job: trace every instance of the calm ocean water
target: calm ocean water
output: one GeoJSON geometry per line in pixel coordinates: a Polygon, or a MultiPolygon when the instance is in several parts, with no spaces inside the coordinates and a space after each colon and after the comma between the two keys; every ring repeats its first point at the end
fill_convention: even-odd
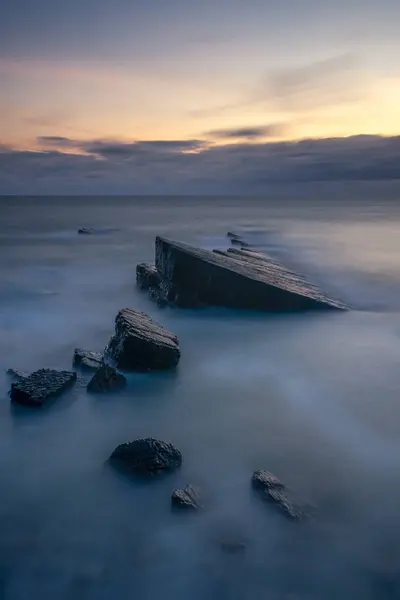
{"type": "Polygon", "coordinates": [[[287,200],[165,197],[155,198],[1,198],[0,247],[0,477],[0,598],[7,600],[199,599],[222,600],[390,599],[400,597],[400,203],[287,200]],[[207,248],[226,246],[226,231],[243,227],[277,257],[296,266],[327,291],[354,306],[350,313],[280,316],[215,309],[198,310],[157,309],[135,286],[135,264],[152,260],[157,233],[207,248]],[[74,346],[101,351],[112,333],[115,313],[125,305],[146,311],[177,334],[181,342],[182,358],[176,373],[129,375],[129,387],[123,394],[94,398],[78,387],[42,412],[10,411],[8,369],[70,368],[74,346]],[[152,483],[128,482],[105,467],[104,462],[117,444],[145,435],[173,441],[185,456],[182,471],[152,483]],[[272,470],[303,501],[316,507],[317,518],[306,524],[288,523],[251,496],[249,480],[256,468],[272,470]],[[174,487],[197,482],[208,495],[208,509],[197,517],[170,513],[170,496],[174,487]],[[226,538],[246,542],[247,552],[236,555],[222,554],[219,543],[226,538]],[[112,228],[102,235],[77,236],[78,227],[112,228]]]}

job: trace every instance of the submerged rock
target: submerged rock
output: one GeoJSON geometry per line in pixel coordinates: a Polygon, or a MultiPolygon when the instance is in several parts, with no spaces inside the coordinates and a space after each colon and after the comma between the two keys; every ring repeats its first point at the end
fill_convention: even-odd
{"type": "Polygon", "coordinates": [[[87,235],[95,233],[95,229],[83,227],[78,229],[78,234],[83,234],[87,235]]]}
{"type": "Polygon", "coordinates": [[[287,494],[286,488],[282,482],[274,475],[267,471],[261,470],[257,470],[253,473],[252,480],[252,487],[257,492],[261,499],[276,506],[283,515],[294,520],[302,520],[306,515],[303,509],[290,500],[287,494]]]}
{"type": "Polygon", "coordinates": [[[176,367],[180,358],[180,351],[177,337],[165,328],[153,320],[147,314],[126,308],[119,311],[115,323],[115,332],[106,349],[105,355],[114,361],[117,367],[123,370],[145,371],[166,369],[176,367]]]}
{"type": "Polygon", "coordinates": [[[136,268],[136,281],[139,288],[146,290],[153,288],[157,289],[160,284],[160,277],[156,268],[155,265],[150,264],[146,263],[139,263],[136,268]]]}
{"type": "Polygon", "coordinates": [[[189,485],[182,489],[177,489],[173,491],[171,499],[172,506],[175,508],[193,510],[198,510],[202,508],[202,502],[201,493],[200,489],[192,485],[189,485]]]}
{"type": "Polygon", "coordinates": [[[87,351],[81,348],[77,348],[74,350],[73,365],[80,368],[93,371],[98,369],[102,366],[103,362],[103,358],[102,354],[97,352],[91,351],[87,351]]]}
{"type": "Polygon", "coordinates": [[[76,373],[67,371],[58,371],[50,369],[41,369],[12,384],[10,392],[11,400],[16,403],[27,406],[38,407],[42,406],[46,401],[56,398],[73,385],[76,381],[76,373]]]}
{"type": "Polygon", "coordinates": [[[155,475],[176,470],[182,465],[182,453],[170,443],[152,438],[144,438],[120,445],[114,450],[109,459],[109,463],[118,470],[127,474],[140,476],[155,475]]]}
{"type": "Polygon", "coordinates": [[[221,541],[220,542],[220,546],[222,551],[227,554],[241,554],[247,551],[247,546],[245,542],[239,540],[231,539],[226,539],[221,541]]]}
{"type": "Polygon", "coordinates": [[[102,393],[120,390],[126,386],[127,382],[126,378],[113,367],[104,363],[95,373],[87,386],[88,392],[95,393],[102,393]]]}
{"type": "Polygon", "coordinates": [[[157,237],[156,242],[156,267],[161,279],[161,288],[168,302],[184,307],[194,307],[204,305],[219,305],[237,308],[257,309],[280,312],[300,311],[322,309],[346,309],[342,303],[326,296],[322,291],[308,282],[304,278],[272,260],[260,254],[248,252],[214,252],[189,246],[185,244],[157,237]]]}

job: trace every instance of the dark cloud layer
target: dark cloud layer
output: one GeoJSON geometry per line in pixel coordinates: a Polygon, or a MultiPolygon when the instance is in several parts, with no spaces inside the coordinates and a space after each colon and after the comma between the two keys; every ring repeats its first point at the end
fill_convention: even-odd
{"type": "Polygon", "coordinates": [[[270,124],[256,127],[247,127],[215,130],[211,131],[206,134],[212,138],[223,139],[239,139],[252,140],[264,138],[270,138],[282,136],[286,131],[287,127],[285,124],[277,123],[270,124]]]}
{"type": "Polygon", "coordinates": [[[400,180],[400,137],[355,136],[348,138],[338,138],[292,142],[258,143],[239,143],[217,146],[198,141],[149,141],[130,144],[97,140],[80,142],[66,138],[42,138],[42,142],[54,147],[68,149],[68,153],[50,149],[42,152],[17,151],[0,145],[0,193],[40,194],[81,193],[137,194],[184,193],[246,193],[266,191],[271,184],[306,182],[330,182],[400,180]],[[86,153],[78,155],[77,149],[86,153]]]}

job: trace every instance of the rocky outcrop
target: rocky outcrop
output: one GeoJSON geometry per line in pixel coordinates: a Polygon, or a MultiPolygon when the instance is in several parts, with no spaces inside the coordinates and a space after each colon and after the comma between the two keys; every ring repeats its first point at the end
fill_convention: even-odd
{"type": "Polygon", "coordinates": [[[170,443],[152,438],[145,438],[122,444],[115,449],[109,459],[109,463],[119,471],[129,475],[149,476],[156,475],[173,471],[179,468],[182,463],[182,453],[170,443]]]}
{"type": "Polygon", "coordinates": [[[274,505],[286,517],[293,520],[302,520],[306,515],[304,510],[293,502],[292,502],[287,493],[286,487],[284,485],[276,476],[269,472],[264,470],[258,470],[253,473],[252,480],[252,486],[261,499],[274,505]]]}
{"type": "Polygon", "coordinates": [[[78,234],[87,235],[89,235],[95,233],[94,229],[90,228],[83,227],[78,229],[78,234]]]}
{"type": "Polygon", "coordinates": [[[115,332],[106,349],[105,355],[115,362],[116,367],[122,370],[144,371],[159,370],[176,367],[180,358],[179,342],[176,336],[165,328],[153,320],[147,314],[126,308],[119,311],[115,323],[115,332]]]}
{"type": "Polygon", "coordinates": [[[91,351],[87,351],[77,347],[74,351],[73,364],[75,367],[79,367],[85,370],[95,371],[101,367],[103,363],[103,357],[101,353],[91,351]]]}
{"type": "Polygon", "coordinates": [[[160,289],[168,302],[183,307],[194,307],[204,305],[219,305],[237,308],[259,309],[268,311],[285,312],[327,309],[346,309],[344,304],[326,296],[323,292],[300,276],[262,254],[247,250],[210,251],[192,247],[185,244],[156,237],[156,267],[161,279],[160,289]]]}
{"type": "Polygon", "coordinates": [[[126,386],[127,382],[126,378],[113,367],[104,363],[95,373],[87,386],[88,393],[103,393],[121,390],[126,386]]]}
{"type": "Polygon", "coordinates": [[[59,396],[76,382],[76,373],[67,371],[58,371],[50,369],[40,369],[12,384],[10,392],[11,400],[16,403],[27,406],[36,407],[40,407],[46,402],[59,396]]]}
{"type": "Polygon", "coordinates": [[[173,491],[171,499],[172,507],[181,509],[190,510],[198,510],[202,508],[202,502],[201,493],[200,489],[192,485],[189,485],[182,489],[177,489],[173,491]]]}

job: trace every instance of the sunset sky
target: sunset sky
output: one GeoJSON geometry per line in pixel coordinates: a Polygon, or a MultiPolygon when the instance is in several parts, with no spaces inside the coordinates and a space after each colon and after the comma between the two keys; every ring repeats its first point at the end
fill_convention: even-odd
{"type": "Polygon", "coordinates": [[[68,0],[11,0],[0,7],[0,146],[7,155],[21,151],[43,150],[53,154],[59,152],[88,157],[93,156],[93,145],[106,144],[122,145],[140,142],[176,142],[175,150],[185,153],[216,151],[215,146],[261,144],[307,138],[326,138],[352,136],[361,134],[393,136],[400,133],[400,2],[396,0],[242,0],[68,0]]]}

